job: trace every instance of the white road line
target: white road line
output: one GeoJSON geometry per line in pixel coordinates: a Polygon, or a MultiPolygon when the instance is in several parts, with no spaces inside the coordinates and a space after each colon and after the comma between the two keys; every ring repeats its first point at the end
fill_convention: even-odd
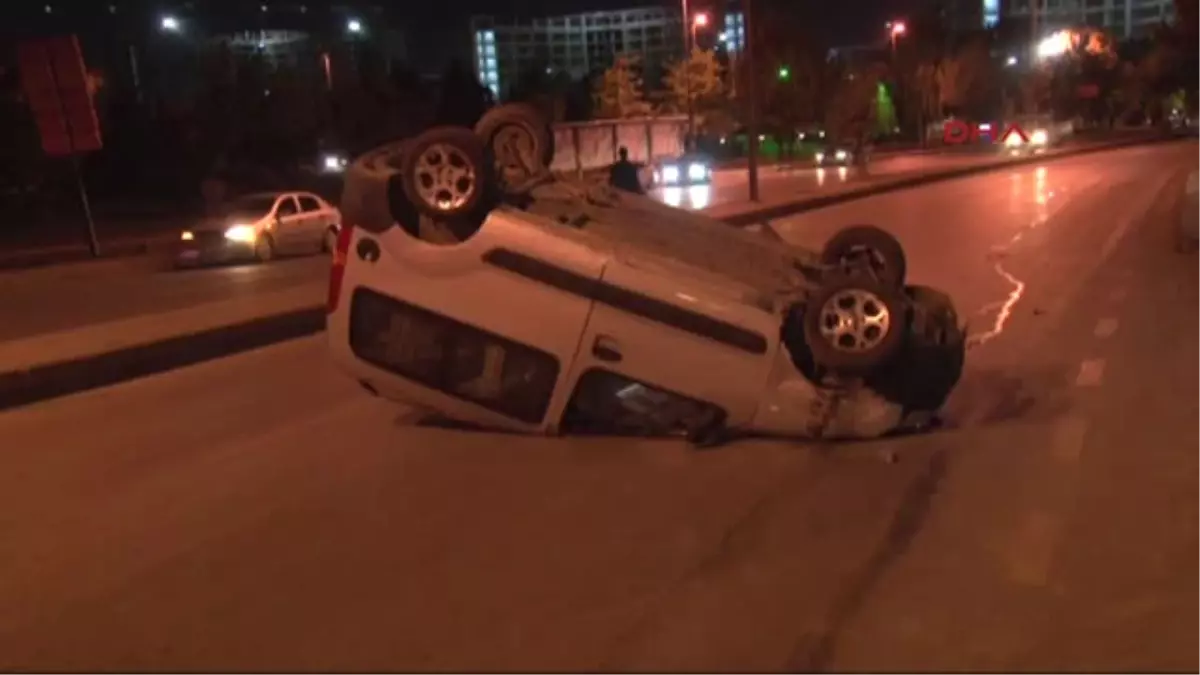
{"type": "Polygon", "coordinates": [[[1093,359],[1082,362],[1074,385],[1080,387],[1095,387],[1101,384],[1106,364],[1104,359],[1093,359]]]}
{"type": "Polygon", "coordinates": [[[1051,457],[1057,465],[1044,467],[1047,474],[1043,477],[1041,499],[1021,520],[1006,552],[1008,571],[1014,581],[1031,586],[1045,586],[1050,580],[1058,544],[1075,503],[1078,465],[1083,453],[1088,426],[1084,418],[1072,416],[1059,421],[1052,430],[1051,457]]]}
{"type": "Polygon", "coordinates": [[[1104,318],[1098,322],[1094,331],[1094,335],[1098,338],[1102,339],[1107,338],[1114,334],[1118,327],[1118,320],[1114,318],[1104,318]]]}

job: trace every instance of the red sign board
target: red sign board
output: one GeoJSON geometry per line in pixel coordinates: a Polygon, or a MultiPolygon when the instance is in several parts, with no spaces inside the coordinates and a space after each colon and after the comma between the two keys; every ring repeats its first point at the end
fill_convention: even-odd
{"type": "Polygon", "coordinates": [[[981,143],[985,142],[996,143],[1005,143],[1015,134],[1022,144],[1029,143],[1029,137],[1018,124],[1014,123],[1004,126],[997,123],[982,123],[970,124],[961,120],[948,120],[943,126],[943,143],[950,144],[981,143]]]}
{"type": "Polygon", "coordinates": [[[25,42],[18,46],[18,63],[24,94],[37,123],[44,151],[50,156],[62,156],[98,150],[102,147],[100,129],[88,84],[88,76],[77,38],[73,35],[25,42]]]}

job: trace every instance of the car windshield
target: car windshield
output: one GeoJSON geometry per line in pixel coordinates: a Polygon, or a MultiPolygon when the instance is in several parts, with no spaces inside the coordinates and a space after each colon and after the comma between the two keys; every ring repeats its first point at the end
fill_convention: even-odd
{"type": "Polygon", "coordinates": [[[224,207],[223,212],[226,215],[237,214],[265,214],[272,208],[277,198],[277,195],[250,195],[233,200],[224,207]]]}

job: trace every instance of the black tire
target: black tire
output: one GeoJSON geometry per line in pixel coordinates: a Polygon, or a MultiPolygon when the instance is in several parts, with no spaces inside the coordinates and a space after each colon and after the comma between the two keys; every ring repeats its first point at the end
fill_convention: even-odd
{"type": "Polygon", "coordinates": [[[873,274],[880,280],[898,289],[903,287],[907,270],[907,262],[903,248],[897,239],[887,231],[871,225],[859,225],[843,228],[827,241],[821,252],[821,260],[823,264],[844,270],[857,264],[868,264],[873,274]]]}
{"type": "Polygon", "coordinates": [[[828,276],[809,297],[803,318],[803,335],[814,363],[818,368],[842,376],[865,376],[887,365],[903,347],[909,318],[909,303],[900,290],[867,274],[835,274],[828,276]]]}
{"type": "Polygon", "coordinates": [[[967,334],[949,296],[934,289],[922,286],[907,286],[905,292],[912,302],[908,335],[901,354],[886,367],[872,374],[866,385],[887,399],[903,406],[906,410],[935,412],[943,406],[960,379],[964,370],[967,334]]]}
{"type": "Polygon", "coordinates": [[[515,187],[547,172],[552,164],[555,152],[553,130],[543,115],[532,105],[521,103],[500,105],[488,111],[475,126],[475,132],[490,150],[495,166],[495,173],[505,186],[515,187]]]}
{"type": "Polygon", "coordinates": [[[275,247],[272,237],[268,234],[263,234],[255,241],[254,248],[254,256],[257,261],[261,263],[265,263],[269,262],[275,258],[275,247]]]}
{"type": "Polygon", "coordinates": [[[419,134],[404,151],[400,159],[400,176],[405,195],[419,211],[435,218],[453,218],[478,213],[484,204],[491,184],[492,165],[483,141],[469,129],[457,127],[437,127],[419,134]]]}

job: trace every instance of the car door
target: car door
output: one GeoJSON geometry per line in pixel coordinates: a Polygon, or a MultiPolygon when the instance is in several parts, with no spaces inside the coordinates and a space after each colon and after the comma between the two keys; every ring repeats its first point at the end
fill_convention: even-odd
{"type": "Polygon", "coordinates": [[[654,432],[675,431],[691,417],[710,416],[734,427],[751,422],[766,385],[777,346],[778,317],[741,299],[737,290],[669,268],[617,258],[605,267],[596,292],[597,300],[585,328],[572,378],[574,391],[562,424],[567,428],[581,425],[580,415],[590,418],[581,424],[586,427],[600,416],[608,423],[632,417],[656,427],[654,432]]]}
{"type": "Polygon", "coordinates": [[[329,214],[320,200],[315,195],[300,193],[297,197],[300,213],[304,247],[308,250],[315,251],[320,250],[324,242],[325,233],[329,225],[329,214]]]}
{"type": "Polygon", "coordinates": [[[293,195],[283,195],[278,200],[275,207],[275,221],[272,234],[276,250],[281,253],[293,254],[303,250],[306,238],[304,234],[303,217],[293,195]]]}

